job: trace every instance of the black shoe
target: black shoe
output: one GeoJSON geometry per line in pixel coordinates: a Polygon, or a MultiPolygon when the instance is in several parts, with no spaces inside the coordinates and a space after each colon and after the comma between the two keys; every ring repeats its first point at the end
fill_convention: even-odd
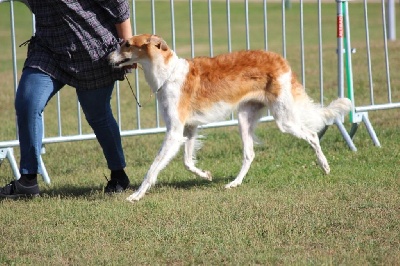
{"type": "Polygon", "coordinates": [[[26,186],[22,185],[17,181],[11,181],[10,183],[0,189],[0,198],[8,198],[15,199],[23,197],[34,197],[39,196],[39,192],[40,193],[38,184],[36,184],[32,186],[26,186]]]}
{"type": "Polygon", "coordinates": [[[104,193],[120,193],[124,191],[129,186],[130,182],[128,177],[124,172],[122,175],[116,176],[112,174],[110,180],[106,179],[108,181],[106,186],[104,189],[104,193]]]}

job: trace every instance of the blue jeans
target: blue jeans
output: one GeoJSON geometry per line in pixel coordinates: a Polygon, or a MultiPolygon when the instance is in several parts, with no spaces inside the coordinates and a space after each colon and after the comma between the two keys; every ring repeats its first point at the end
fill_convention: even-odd
{"type": "MultiPolygon", "coordinates": [[[[34,68],[25,68],[22,73],[15,99],[15,108],[16,110],[21,154],[20,159],[20,174],[42,174],[42,170],[40,166],[40,160],[42,144],[43,130],[42,113],[49,100],[65,85],[39,70],[34,68]]],[[[119,170],[125,168],[126,165],[121,142],[121,138],[118,125],[112,113],[110,102],[114,84],[110,86],[93,90],[76,90],[77,96],[87,121],[94,131],[97,139],[101,146],[109,168],[111,170],[119,170]]]]}

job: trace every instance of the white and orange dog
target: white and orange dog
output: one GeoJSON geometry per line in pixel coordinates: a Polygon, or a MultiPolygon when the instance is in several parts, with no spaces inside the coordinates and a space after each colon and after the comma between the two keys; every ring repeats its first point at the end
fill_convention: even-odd
{"type": "Polygon", "coordinates": [[[240,134],[243,144],[243,162],[241,170],[235,179],[225,186],[230,189],[241,184],[255,156],[253,146],[253,135],[257,122],[265,109],[269,108],[280,130],[293,135],[308,142],[314,150],[319,164],[327,175],[331,170],[321,149],[317,132],[347,113],[351,107],[351,101],[346,98],[339,98],[325,108],[313,103],[293,74],[287,61],[281,56],[273,52],[257,50],[234,52],[213,57],[197,57],[191,60],[180,58],[172,51],[160,36],[144,34],[134,36],[122,44],[120,49],[112,53],[109,58],[114,67],[122,67],[137,63],[141,65],[147,82],[156,95],[162,109],[167,131],[163,144],[138,190],[126,199],[132,202],[141,199],[157,179],[159,173],[177,153],[184,142],[184,163],[186,168],[200,177],[209,180],[213,179],[211,173],[196,167],[194,158],[196,145],[197,126],[225,119],[233,110],[237,110],[240,134]]]}

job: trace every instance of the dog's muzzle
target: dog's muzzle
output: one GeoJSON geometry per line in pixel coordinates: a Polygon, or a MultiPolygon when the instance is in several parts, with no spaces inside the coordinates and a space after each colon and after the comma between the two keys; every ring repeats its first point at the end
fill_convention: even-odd
{"type": "Polygon", "coordinates": [[[123,64],[129,61],[131,59],[128,58],[126,58],[121,61],[112,63],[116,66],[119,67],[123,64]]]}
{"type": "Polygon", "coordinates": [[[118,68],[121,67],[122,67],[122,65],[130,60],[130,58],[124,58],[120,55],[118,51],[114,51],[110,53],[108,57],[108,60],[111,65],[118,68]]]}

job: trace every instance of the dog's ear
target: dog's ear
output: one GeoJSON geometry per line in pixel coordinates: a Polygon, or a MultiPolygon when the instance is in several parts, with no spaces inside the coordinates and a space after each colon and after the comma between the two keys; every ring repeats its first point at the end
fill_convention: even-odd
{"type": "Polygon", "coordinates": [[[164,50],[162,51],[167,51],[169,47],[168,46],[164,40],[162,39],[160,39],[160,42],[156,45],[158,48],[164,50]]]}
{"type": "Polygon", "coordinates": [[[156,35],[152,35],[149,40],[150,43],[154,43],[157,48],[163,50],[163,51],[167,51],[169,48],[166,42],[160,37],[156,35]]]}

